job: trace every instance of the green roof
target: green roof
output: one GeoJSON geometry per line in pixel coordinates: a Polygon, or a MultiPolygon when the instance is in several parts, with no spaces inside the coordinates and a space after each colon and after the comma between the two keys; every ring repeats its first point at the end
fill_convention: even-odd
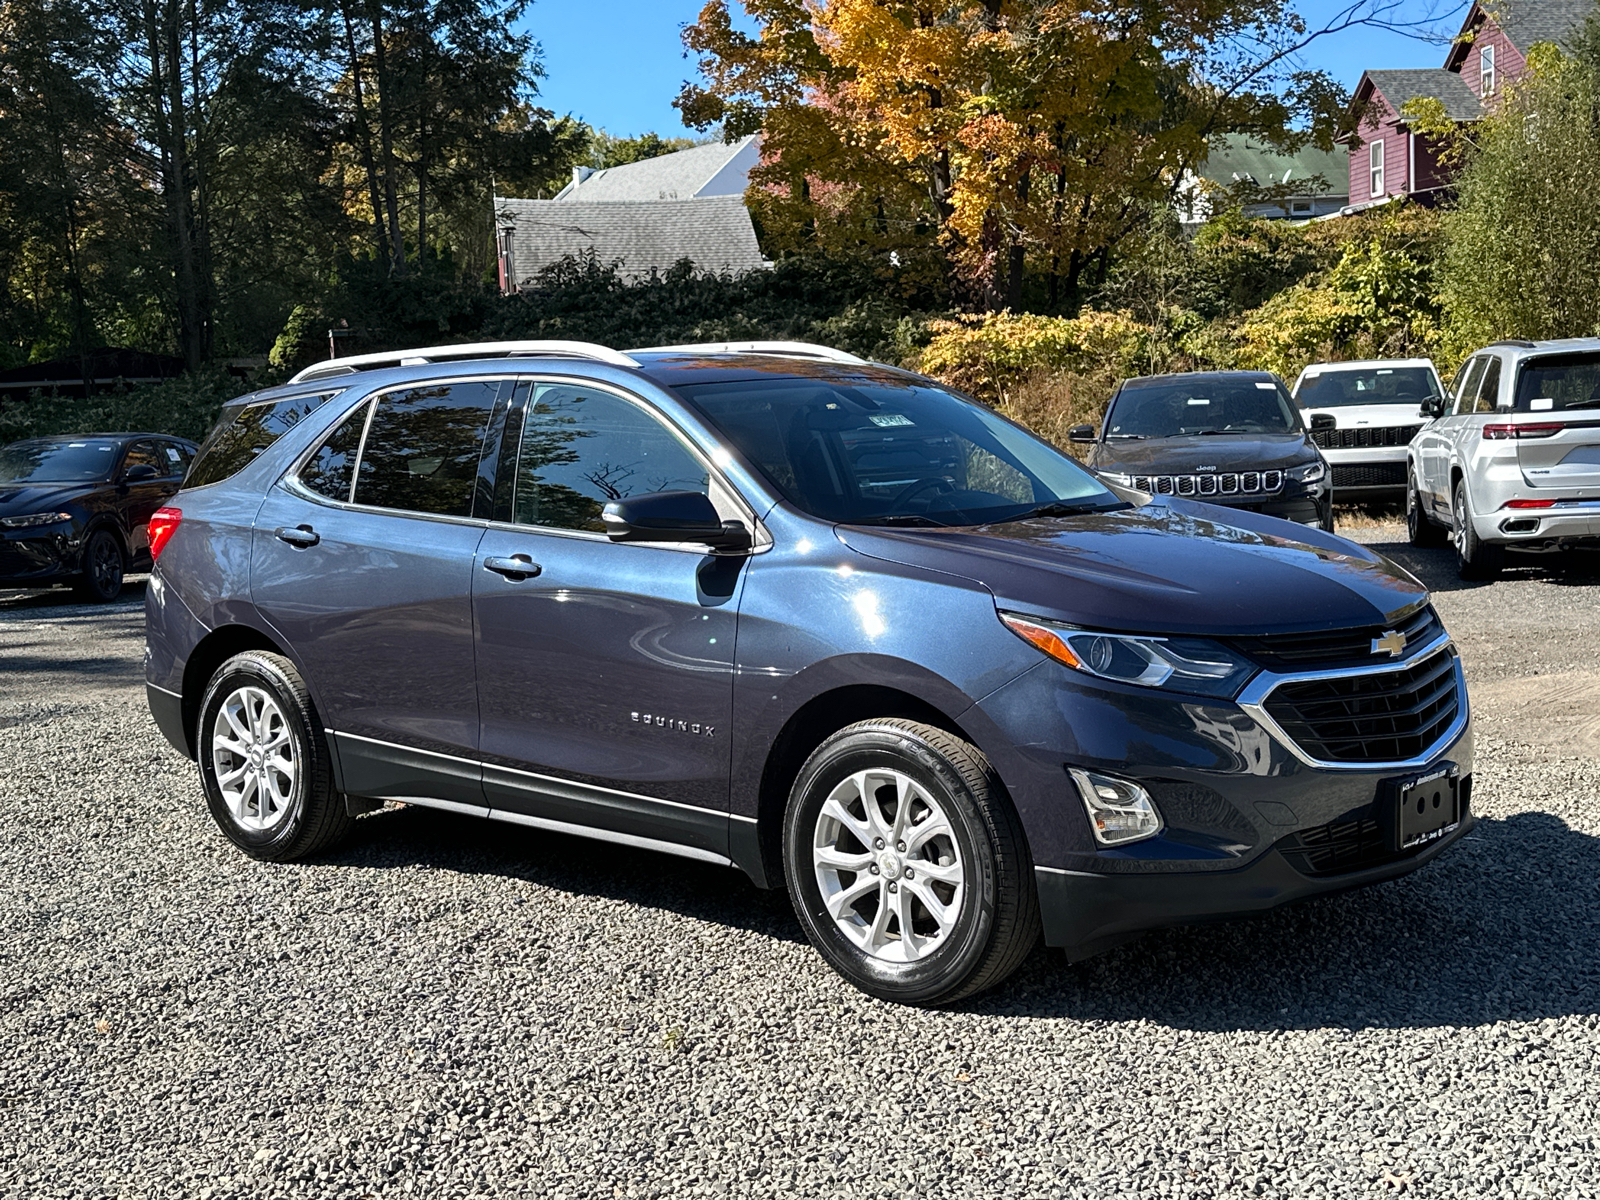
{"type": "Polygon", "coordinates": [[[1309,145],[1294,154],[1286,154],[1239,133],[1213,137],[1207,160],[1200,166],[1198,173],[1201,178],[1226,186],[1247,178],[1262,188],[1320,174],[1326,180],[1331,194],[1342,194],[1347,190],[1348,162],[1346,154],[1340,150],[1324,151],[1309,145]]]}

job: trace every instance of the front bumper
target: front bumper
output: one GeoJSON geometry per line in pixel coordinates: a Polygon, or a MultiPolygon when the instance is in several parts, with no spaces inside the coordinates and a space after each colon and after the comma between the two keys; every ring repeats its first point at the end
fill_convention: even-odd
{"type": "Polygon", "coordinates": [[[0,533],[0,587],[24,587],[39,586],[75,577],[80,571],[81,542],[72,534],[42,533],[35,529],[0,533]]]}

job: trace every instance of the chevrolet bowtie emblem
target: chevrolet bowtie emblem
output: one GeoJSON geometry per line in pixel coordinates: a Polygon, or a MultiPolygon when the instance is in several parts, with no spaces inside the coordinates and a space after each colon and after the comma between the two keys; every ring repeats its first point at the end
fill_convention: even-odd
{"type": "Polygon", "coordinates": [[[1404,633],[1393,630],[1387,630],[1381,637],[1373,639],[1371,643],[1371,653],[1376,654],[1387,653],[1396,658],[1403,654],[1408,641],[1404,633]]]}

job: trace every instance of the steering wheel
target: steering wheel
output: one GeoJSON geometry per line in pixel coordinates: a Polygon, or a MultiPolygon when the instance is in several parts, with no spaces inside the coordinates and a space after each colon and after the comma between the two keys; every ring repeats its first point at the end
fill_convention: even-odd
{"type": "Polygon", "coordinates": [[[935,488],[947,493],[955,491],[954,485],[947,479],[940,477],[930,477],[914,482],[900,492],[891,503],[890,512],[897,513],[913,497],[931,488],[935,488]]]}

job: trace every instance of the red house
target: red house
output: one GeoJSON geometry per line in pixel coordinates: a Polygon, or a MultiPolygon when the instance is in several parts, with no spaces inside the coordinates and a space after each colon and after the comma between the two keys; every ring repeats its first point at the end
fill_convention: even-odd
{"type": "Polygon", "coordinates": [[[1525,72],[1528,52],[1535,43],[1562,43],[1582,25],[1597,4],[1594,0],[1480,0],[1472,4],[1441,68],[1371,70],[1364,73],[1354,94],[1352,112],[1362,114],[1360,122],[1340,139],[1349,147],[1349,204],[1342,212],[1354,212],[1409,195],[1428,203],[1451,182],[1428,136],[1416,132],[1401,111],[1413,98],[1439,99],[1452,121],[1467,122],[1477,120],[1506,84],[1525,72]]]}

